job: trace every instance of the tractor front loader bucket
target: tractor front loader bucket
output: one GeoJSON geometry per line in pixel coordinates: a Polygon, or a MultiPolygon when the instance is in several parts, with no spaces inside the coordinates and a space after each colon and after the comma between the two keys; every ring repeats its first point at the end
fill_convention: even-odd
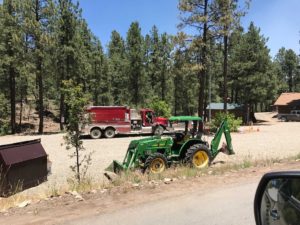
{"type": "Polygon", "coordinates": [[[124,166],[119,162],[115,160],[104,170],[107,171],[112,172],[117,174],[123,171],[124,170],[125,170],[124,166]]]}

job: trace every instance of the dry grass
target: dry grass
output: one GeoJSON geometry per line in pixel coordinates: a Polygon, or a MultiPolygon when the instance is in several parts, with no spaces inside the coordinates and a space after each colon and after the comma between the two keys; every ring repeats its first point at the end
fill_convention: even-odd
{"type": "Polygon", "coordinates": [[[73,179],[68,179],[68,185],[62,186],[56,183],[51,184],[44,193],[36,196],[23,194],[24,193],[16,193],[19,191],[15,189],[15,194],[7,198],[0,198],[0,211],[5,211],[10,208],[15,207],[20,203],[26,200],[31,200],[32,202],[51,197],[57,197],[63,195],[67,192],[74,191],[81,193],[88,192],[94,190],[101,190],[105,189],[109,192],[118,186],[118,191],[125,193],[131,190],[135,186],[141,187],[146,186],[150,187],[164,182],[166,178],[175,180],[186,179],[192,179],[198,177],[205,176],[222,175],[229,172],[238,171],[248,168],[263,167],[271,166],[277,163],[296,161],[300,160],[300,154],[283,159],[275,158],[256,160],[252,160],[250,156],[245,157],[241,163],[233,163],[209,167],[201,170],[184,166],[175,166],[159,174],[144,174],[139,171],[129,171],[123,172],[117,176],[114,177],[111,182],[107,181],[99,181],[90,176],[86,176],[79,184],[73,179]]]}
{"type": "Polygon", "coordinates": [[[21,193],[19,193],[23,190],[22,186],[22,182],[18,182],[16,186],[12,188],[11,188],[7,191],[4,193],[3,191],[1,195],[7,196],[9,197],[6,197],[0,198],[0,211],[4,211],[10,208],[15,207],[22,202],[29,199],[29,198],[32,200],[37,198],[35,197],[31,198],[31,195],[30,197],[21,193]]]}

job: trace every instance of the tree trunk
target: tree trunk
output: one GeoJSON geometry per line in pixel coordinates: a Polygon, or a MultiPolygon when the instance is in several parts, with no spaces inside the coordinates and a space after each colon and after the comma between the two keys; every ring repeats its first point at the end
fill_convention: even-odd
{"type": "Polygon", "coordinates": [[[135,87],[134,98],[135,96],[134,102],[136,107],[138,106],[139,100],[139,75],[141,74],[137,74],[136,78],[134,82],[135,83],[135,87]]]}
{"type": "MultiPolygon", "coordinates": [[[[198,107],[198,116],[202,118],[203,119],[204,103],[204,92],[205,86],[204,88],[205,83],[205,79],[206,73],[205,69],[202,69],[199,74],[199,90],[198,107]]],[[[199,123],[199,131],[202,132],[203,132],[203,120],[199,123]]]]}
{"type": "MultiPolygon", "coordinates": [[[[203,26],[203,43],[201,48],[200,57],[201,55],[200,59],[202,62],[203,67],[200,71],[198,75],[199,87],[198,106],[198,116],[202,118],[203,118],[204,100],[205,81],[206,77],[207,65],[207,46],[206,48],[207,42],[207,33],[208,29],[207,22],[205,22],[203,26]]],[[[204,3],[204,17],[206,17],[207,16],[208,0],[205,0],[204,3]]],[[[202,132],[203,132],[204,128],[203,119],[199,124],[199,131],[202,132]]]]}
{"type": "MultiPolygon", "coordinates": [[[[78,148],[79,144],[76,144],[76,170],[78,182],[79,184],[81,181],[80,173],[80,169],[79,154],[79,146],[78,148]]],[[[78,139],[77,141],[79,141],[78,139]]]]}
{"type": "Polygon", "coordinates": [[[293,70],[289,69],[288,76],[289,76],[288,80],[289,92],[292,92],[293,90],[293,84],[292,71],[293,70]]]}
{"type": "MultiPolygon", "coordinates": [[[[227,76],[228,70],[227,66],[228,62],[228,36],[226,35],[224,35],[224,59],[223,68],[224,84],[223,94],[224,100],[224,112],[227,113],[227,102],[228,98],[227,87],[227,76]]],[[[226,28],[225,29],[226,31],[226,28]]]]}
{"type": "Polygon", "coordinates": [[[234,100],[236,104],[238,101],[238,96],[239,92],[238,88],[235,88],[235,93],[234,100]]]}
{"type": "MultiPolygon", "coordinates": [[[[65,117],[64,116],[65,112],[64,114],[65,110],[64,103],[64,95],[65,94],[61,93],[60,98],[60,130],[62,131],[64,128],[63,124],[64,124],[65,117]]],[[[62,85],[61,86],[62,88],[62,85]]]]}
{"type": "Polygon", "coordinates": [[[165,97],[166,93],[165,95],[166,91],[166,78],[165,76],[166,70],[164,66],[163,73],[161,83],[161,95],[162,93],[161,98],[164,102],[165,101],[165,97]]]}
{"type": "Polygon", "coordinates": [[[178,96],[177,91],[178,93],[176,86],[177,82],[175,81],[177,80],[176,77],[178,75],[175,75],[175,79],[174,92],[174,113],[176,117],[177,115],[177,107],[178,109],[177,103],[178,105],[177,98],[178,100],[177,94],[178,96]]]}
{"type": "MultiPolygon", "coordinates": [[[[231,87],[231,99],[233,102],[234,98],[234,89],[235,88],[231,87]]],[[[235,101],[234,103],[236,103],[235,101]]]]}
{"type": "Polygon", "coordinates": [[[38,102],[39,108],[39,128],[38,133],[41,134],[43,133],[44,116],[44,112],[43,99],[43,78],[41,74],[41,62],[39,62],[39,68],[37,72],[38,73],[37,77],[39,89],[38,88],[39,92],[38,102]]]}
{"type": "Polygon", "coordinates": [[[204,100],[204,109],[203,107],[204,110],[203,121],[207,121],[207,119],[208,117],[206,108],[208,104],[207,105],[208,100],[208,96],[205,92],[204,97],[205,95],[204,100]]]}
{"type": "Polygon", "coordinates": [[[16,88],[15,79],[16,75],[13,67],[10,64],[9,68],[9,72],[10,90],[10,101],[11,117],[10,121],[11,129],[11,133],[14,134],[16,133],[16,88]]]}
{"type": "MultiPolygon", "coordinates": [[[[43,60],[40,54],[41,54],[42,48],[40,44],[40,29],[38,26],[37,30],[33,31],[35,32],[34,38],[35,40],[35,44],[36,64],[36,81],[38,93],[37,102],[38,108],[39,122],[39,126],[38,133],[41,134],[43,133],[43,116],[44,112],[43,101],[43,85],[42,66],[42,60],[43,60]]],[[[36,0],[35,3],[35,20],[37,24],[40,24],[40,18],[39,14],[41,9],[40,8],[40,0],[36,0]]]]}
{"type": "MultiPolygon", "coordinates": [[[[15,82],[16,76],[16,72],[14,66],[15,66],[13,62],[10,62],[9,66],[7,67],[9,80],[10,104],[10,119],[11,133],[14,134],[16,133],[16,111],[15,113],[16,107],[16,80],[15,82]]],[[[11,44],[13,39],[13,35],[10,31],[7,36],[6,43],[7,54],[11,60],[14,56],[14,53],[11,44]]],[[[7,8],[9,16],[13,16],[13,7],[11,2],[8,2],[7,8]]]]}
{"type": "MultiPolygon", "coordinates": [[[[62,125],[64,125],[65,117],[65,108],[64,99],[65,97],[63,92],[61,90],[60,93],[60,129],[61,131],[64,130],[64,126],[62,125]]],[[[60,89],[64,88],[63,87],[63,82],[62,82],[65,78],[65,74],[64,70],[63,65],[60,65],[60,81],[59,79],[60,85],[60,89]]],[[[64,62],[59,62],[62,63],[64,62]]]]}
{"type": "Polygon", "coordinates": [[[23,109],[23,90],[21,90],[20,96],[21,94],[20,99],[20,109],[19,124],[20,129],[22,125],[22,121],[23,109]]]}
{"type": "Polygon", "coordinates": [[[250,116],[250,120],[254,123],[258,122],[257,121],[256,117],[255,116],[255,111],[253,105],[251,108],[250,116]]]}

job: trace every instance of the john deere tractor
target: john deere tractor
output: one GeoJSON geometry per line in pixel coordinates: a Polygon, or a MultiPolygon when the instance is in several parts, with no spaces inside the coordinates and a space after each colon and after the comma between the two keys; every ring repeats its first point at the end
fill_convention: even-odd
{"type": "Polygon", "coordinates": [[[230,133],[227,121],[226,119],[222,122],[213,139],[210,144],[203,140],[201,133],[197,132],[198,124],[201,120],[201,117],[189,116],[176,116],[169,118],[170,124],[179,123],[184,123],[184,130],[180,131],[175,131],[172,136],[167,137],[155,136],[131,141],[124,159],[122,163],[115,161],[105,170],[117,173],[121,171],[132,169],[141,169],[143,172],[148,171],[152,173],[160,173],[173,164],[185,164],[197,168],[204,168],[210,165],[211,163],[220,152],[230,155],[234,153],[232,146],[230,133]],[[220,149],[219,146],[221,139],[223,133],[224,133],[227,144],[223,144],[220,149]]]}

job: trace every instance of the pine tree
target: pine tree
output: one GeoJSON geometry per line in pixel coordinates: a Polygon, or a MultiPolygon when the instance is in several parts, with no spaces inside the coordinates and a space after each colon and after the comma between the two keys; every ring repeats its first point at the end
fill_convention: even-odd
{"type": "Polygon", "coordinates": [[[193,115],[197,110],[197,98],[196,97],[199,89],[197,77],[198,69],[194,67],[194,61],[193,57],[194,51],[190,46],[190,44],[186,43],[187,36],[181,32],[174,38],[174,43],[175,49],[172,55],[173,61],[172,71],[173,77],[173,95],[174,93],[173,102],[173,110],[175,115],[193,115]]]}
{"type": "MultiPolygon", "coordinates": [[[[111,84],[104,83],[104,77],[107,76],[106,71],[106,61],[105,56],[103,52],[102,46],[99,39],[95,37],[93,39],[91,57],[90,61],[91,65],[91,75],[89,79],[88,80],[90,88],[89,87],[89,92],[91,93],[94,105],[99,105],[103,104],[105,96],[103,96],[103,88],[108,86],[111,84]]],[[[106,93],[107,96],[110,93],[106,93]]]]}
{"type": "Polygon", "coordinates": [[[149,39],[149,50],[148,54],[149,58],[148,60],[149,64],[148,69],[148,77],[150,80],[149,82],[154,93],[157,93],[157,87],[156,87],[159,80],[160,66],[160,39],[157,27],[155,26],[153,26],[150,32],[149,39]]]}
{"type": "MultiPolygon", "coordinates": [[[[198,53],[197,60],[199,65],[198,76],[198,84],[199,88],[198,97],[198,116],[202,117],[204,112],[205,86],[207,77],[208,61],[208,47],[209,39],[211,38],[210,34],[210,30],[214,26],[212,17],[213,13],[211,11],[212,7],[212,0],[180,0],[179,5],[179,9],[181,13],[181,23],[178,27],[182,28],[186,26],[189,26],[193,28],[198,32],[196,36],[194,41],[198,46],[198,53]]],[[[199,123],[199,127],[202,132],[203,129],[203,123],[199,123]]]]}
{"type": "MultiPolygon", "coordinates": [[[[80,28],[79,24],[81,16],[81,11],[78,4],[74,5],[71,0],[59,0],[57,8],[58,13],[57,28],[57,43],[56,47],[57,51],[56,54],[57,62],[58,86],[61,90],[64,80],[74,79],[78,84],[79,80],[79,75],[80,71],[78,69],[81,65],[77,63],[82,56],[80,51],[80,43],[79,28],[80,28]]],[[[63,125],[67,120],[68,110],[65,104],[65,99],[64,94],[62,91],[60,94],[60,129],[63,130],[63,125]]]]}
{"type": "Polygon", "coordinates": [[[3,80],[9,84],[9,90],[6,91],[9,93],[10,107],[10,130],[13,135],[16,131],[16,80],[19,74],[20,70],[20,65],[22,65],[23,43],[23,36],[21,24],[21,7],[20,2],[15,1],[11,0],[4,0],[1,9],[0,19],[3,29],[0,35],[0,47],[1,62],[0,62],[2,70],[3,80]]]}
{"type": "Polygon", "coordinates": [[[300,60],[296,53],[291,49],[286,50],[285,48],[281,48],[277,54],[275,58],[275,62],[280,66],[281,73],[280,78],[287,84],[288,90],[289,92],[293,92],[296,91],[297,84],[299,72],[299,64],[300,60]]]}
{"type": "MultiPolygon", "coordinates": [[[[213,11],[215,15],[214,20],[216,27],[216,32],[223,40],[223,93],[224,111],[227,112],[228,90],[227,86],[228,80],[228,52],[229,44],[228,42],[232,33],[235,29],[235,28],[239,26],[240,21],[240,17],[245,15],[245,10],[240,10],[238,7],[238,0],[215,0],[213,4],[213,11]]],[[[244,5],[249,6],[249,2],[247,0],[244,5]]]]}
{"type": "Polygon", "coordinates": [[[272,82],[275,78],[272,72],[272,66],[271,59],[269,54],[269,50],[266,45],[266,40],[260,33],[260,29],[256,27],[251,23],[248,29],[248,32],[243,35],[240,45],[238,45],[232,60],[236,62],[234,68],[232,68],[232,73],[235,73],[239,83],[240,87],[238,100],[239,102],[249,106],[252,116],[255,121],[254,112],[257,108],[258,104],[266,100],[269,96],[268,91],[272,90],[276,92],[277,85],[276,79],[274,83],[272,82]]]}
{"type": "Polygon", "coordinates": [[[145,98],[144,97],[145,93],[146,81],[143,62],[144,57],[143,54],[143,38],[141,34],[141,30],[138,22],[133,22],[130,27],[127,33],[126,46],[126,51],[128,62],[128,68],[127,72],[129,76],[129,80],[128,91],[131,97],[131,103],[136,106],[144,105],[145,98]]]}
{"type": "Polygon", "coordinates": [[[65,99],[69,109],[68,114],[69,112],[69,118],[66,135],[64,137],[66,145],[66,150],[74,149],[70,156],[71,158],[75,157],[76,160],[74,165],[70,166],[70,167],[75,174],[75,178],[79,185],[84,179],[88,168],[91,164],[91,155],[92,153],[85,155],[79,153],[85,150],[83,143],[81,139],[81,128],[88,122],[84,115],[85,113],[87,104],[90,96],[86,94],[84,94],[83,89],[83,85],[77,85],[71,80],[65,81],[63,83],[63,87],[62,91],[64,92],[66,99],[65,99]]]}
{"type": "Polygon", "coordinates": [[[108,46],[108,75],[111,79],[113,101],[115,105],[129,104],[128,99],[128,93],[129,77],[126,72],[127,66],[127,62],[125,50],[125,45],[124,41],[120,35],[117,31],[112,31],[111,35],[111,39],[108,46]]]}
{"type": "Polygon", "coordinates": [[[24,17],[25,19],[24,24],[31,51],[33,56],[32,59],[35,66],[36,81],[37,87],[37,95],[38,97],[37,102],[39,118],[39,126],[38,131],[41,135],[43,133],[44,109],[45,78],[45,74],[47,74],[47,66],[50,66],[47,63],[51,57],[49,52],[51,43],[51,35],[53,26],[54,12],[54,3],[50,0],[26,0],[24,3],[24,17]]]}
{"type": "Polygon", "coordinates": [[[242,27],[238,27],[238,28],[234,30],[230,37],[229,42],[229,66],[230,64],[229,71],[229,77],[230,83],[229,81],[230,97],[232,102],[236,103],[240,102],[239,95],[240,97],[240,93],[243,88],[241,83],[240,82],[241,76],[240,78],[239,67],[240,65],[238,60],[239,60],[242,43],[244,32],[243,28],[242,27]]]}
{"type": "Polygon", "coordinates": [[[171,100],[170,97],[171,97],[168,93],[168,91],[171,91],[171,74],[170,72],[172,64],[171,63],[171,55],[172,47],[173,47],[171,43],[170,38],[167,34],[168,33],[164,33],[161,35],[160,48],[160,78],[159,76],[160,91],[161,97],[160,95],[161,100],[166,101],[171,100]]]}
{"type": "Polygon", "coordinates": [[[156,26],[153,26],[151,30],[149,35],[146,36],[146,44],[148,41],[148,48],[146,51],[146,59],[148,82],[151,88],[152,98],[158,98],[164,101],[170,101],[171,94],[170,96],[167,92],[168,89],[171,93],[171,76],[170,72],[171,64],[171,52],[172,48],[171,37],[165,33],[160,35],[158,30],[156,26]]]}

